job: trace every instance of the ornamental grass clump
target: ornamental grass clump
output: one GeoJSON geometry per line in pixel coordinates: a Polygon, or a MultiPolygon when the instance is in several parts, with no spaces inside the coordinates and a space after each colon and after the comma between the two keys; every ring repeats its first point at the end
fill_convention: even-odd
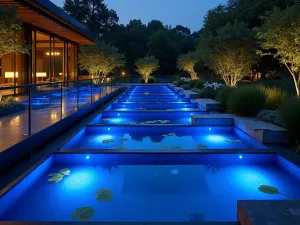
{"type": "Polygon", "coordinates": [[[261,88],[254,86],[244,86],[238,88],[234,90],[231,96],[228,100],[228,111],[231,113],[241,116],[251,117],[255,117],[264,107],[266,100],[266,96],[264,92],[261,88]]]}
{"type": "Polygon", "coordinates": [[[222,88],[218,91],[218,92],[216,96],[216,100],[222,104],[224,111],[227,111],[228,107],[228,101],[232,95],[235,89],[236,91],[236,88],[234,87],[226,86],[222,88]]]}
{"type": "Polygon", "coordinates": [[[279,107],[280,112],[283,118],[284,126],[288,131],[292,140],[293,141],[299,145],[300,143],[300,99],[295,97],[296,98],[289,98],[282,102],[279,107]]]}
{"type": "Polygon", "coordinates": [[[280,103],[288,97],[287,93],[278,88],[261,86],[261,88],[264,92],[266,96],[266,102],[264,108],[265,109],[270,110],[274,110],[278,109],[280,103]]]}

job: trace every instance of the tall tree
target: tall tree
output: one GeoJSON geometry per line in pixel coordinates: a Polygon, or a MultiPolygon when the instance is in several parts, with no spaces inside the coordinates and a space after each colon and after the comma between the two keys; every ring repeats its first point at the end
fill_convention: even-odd
{"type": "Polygon", "coordinates": [[[18,9],[17,7],[13,7],[1,6],[0,9],[0,59],[6,54],[19,52],[24,53],[28,53],[29,48],[30,47],[23,44],[25,43],[21,43],[19,35],[22,29],[22,20],[18,18],[16,14],[17,14],[18,9]]]}
{"type": "Polygon", "coordinates": [[[297,96],[300,97],[300,28],[300,4],[296,2],[296,4],[284,10],[280,10],[278,7],[264,17],[263,18],[263,23],[262,27],[256,29],[257,33],[257,37],[260,41],[262,49],[269,52],[265,54],[270,54],[274,57],[278,59],[282,64],[286,66],[292,77],[295,85],[297,96]]]}
{"type": "Polygon", "coordinates": [[[85,25],[93,32],[99,37],[103,36],[107,32],[117,23],[119,19],[116,12],[107,8],[107,6],[104,2],[104,0],[65,0],[64,5],[64,10],[68,13],[73,17],[85,25]]]}
{"type": "Polygon", "coordinates": [[[140,58],[135,62],[136,70],[139,74],[141,74],[145,83],[148,83],[149,77],[151,74],[152,73],[159,68],[159,61],[153,56],[147,56],[143,58],[140,58]]]}
{"type": "Polygon", "coordinates": [[[197,79],[197,73],[194,71],[194,67],[196,63],[197,63],[199,59],[198,54],[197,52],[188,52],[190,53],[180,55],[177,61],[177,67],[179,70],[183,70],[188,72],[190,75],[192,80],[193,79],[197,79]]]}
{"type": "Polygon", "coordinates": [[[148,43],[149,53],[154,56],[159,60],[160,64],[160,73],[163,74],[172,74],[177,71],[176,70],[176,64],[177,58],[180,52],[180,48],[176,42],[171,38],[169,31],[165,30],[160,30],[156,32],[155,32],[150,38],[148,43]]]}
{"type": "Polygon", "coordinates": [[[236,86],[237,82],[247,75],[257,60],[256,54],[253,45],[253,34],[251,29],[247,28],[245,24],[237,21],[234,24],[228,23],[224,26],[218,29],[216,36],[202,34],[199,40],[198,51],[202,58],[212,70],[222,77],[222,78],[228,86],[236,86]]]}
{"type": "MultiPolygon", "coordinates": [[[[82,69],[87,70],[91,75],[92,73],[93,78],[98,78],[102,77],[101,84],[106,76],[110,73],[116,68],[123,66],[125,63],[125,59],[123,54],[119,53],[118,49],[110,44],[105,44],[104,42],[100,42],[92,45],[82,46],[80,47],[79,58],[79,64],[82,69]]],[[[99,83],[100,79],[96,80],[95,79],[95,83],[99,83]]]]}

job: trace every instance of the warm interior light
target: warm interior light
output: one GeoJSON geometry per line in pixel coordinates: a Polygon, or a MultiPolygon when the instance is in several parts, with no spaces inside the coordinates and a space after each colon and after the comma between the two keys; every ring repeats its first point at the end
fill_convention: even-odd
{"type": "Polygon", "coordinates": [[[47,76],[46,72],[37,72],[36,75],[36,77],[47,77],[47,76]]]}
{"type": "MultiPolygon", "coordinates": [[[[51,55],[60,55],[60,52],[51,52],[51,55]]],[[[50,53],[48,52],[46,52],[46,55],[50,55],[50,53]]]]}
{"type": "Polygon", "coordinates": [[[18,72],[13,73],[15,72],[5,72],[5,78],[14,78],[14,73],[16,78],[18,77],[18,72]]]}

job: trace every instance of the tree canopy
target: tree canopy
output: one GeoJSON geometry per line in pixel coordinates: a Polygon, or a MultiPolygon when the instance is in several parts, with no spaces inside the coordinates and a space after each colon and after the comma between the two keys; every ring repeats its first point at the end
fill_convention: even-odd
{"type": "Polygon", "coordinates": [[[151,73],[152,73],[159,68],[159,61],[153,56],[146,56],[142,58],[140,58],[135,62],[136,70],[139,74],[141,74],[146,84],[147,82],[148,84],[148,80],[151,73]]]}
{"type": "Polygon", "coordinates": [[[65,0],[64,5],[64,10],[68,13],[73,17],[85,25],[93,32],[99,37],[103,36],[107,32],[115,25],[117,24],[119,19],[115,11],[107,8],[107,6],[104,2],[104,0],[65,0]]]}
{"type": "Polygon", "coordinates": [[[257,33],[257,37],[260,41],[260,45],[262,49],[268,52],[260,52],[263,54],[269,54],[278,59],[282,64],[286,66],[293,78],[296,90],[297,95],[300,96],[300,28],[300,4],[296,4],[284,10],[280,10],[279,8],[275,8],[274,10],[263,17],[263,25],[259,28],[256,29],[257,33]]]}
{"type": "Polygon", "coordinates": [[[6,54],[11,53],[15,53],[19,52],[24,53],[28,53],[29,47],[20,42],[20,38],[19,36],[22,29],[22,20],[20,19],[16,16],[18,9],[17,7],[0,6],[0,58],[1,58],[6,54]]]}
{"type": "Polygon", "coordinates": [[[103,42],[99,42],[93,45],[81,46],[80,48],[78,61],[81,69],[86,70],[96,78],[102,76],[102,83],[106,76],[110,73],[116,68],[123,66],[126,62],[123,54],[119,53],[118,49],[110,44],[107,44],[103,42]]]}
{"type": "Polygon", "coordinates": [[[199,60],[199,56],[197,52],[188,52],[188,53],[180,55],[178,58],[177,62],[177,66],[179,70],[183,70],[188,72],[190,75],[192,80],[193,79],[197,79],[197,74],[194,70],[195,65],[199,60]]]}

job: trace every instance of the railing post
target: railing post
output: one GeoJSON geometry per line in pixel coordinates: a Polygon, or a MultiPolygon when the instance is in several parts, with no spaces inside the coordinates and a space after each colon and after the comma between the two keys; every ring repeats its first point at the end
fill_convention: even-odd
{"type": "Polygon", "coordinates": [[[32,133],[31,128],[31,85],[29,85],[28,96],[28,135],[31,136],[31,131],[32,133]]]}
{"type": "Polygon", "coordinates": [[[110,92],[112,92],[112,78],[110,78],[110,92]]]}
{"type": "Polygon", "coordinates": [[[99,80],[100,82],[100,100],[102,97],[102,84],[101,80],[99,80]]]}
{"type": "Polygon", "coordinates": [[[62,93],[60,93],[61,101],[61,121],[63,117],[63,83],[61,83],[60,87],[61,85],[61,88],[60,92],[62,93]]]}
{"type": "Polygon", "coordinates": [[[76,92],[77,96],[77,112],[79,109],[79,83],[80,81],[79,80],[77,81],[76,82],[77,94],[76,92]]]}
{"type": "Polygon", "coordinates": [[[91,78],[91,105],[93,102],[93,80],[91,78]]]}

